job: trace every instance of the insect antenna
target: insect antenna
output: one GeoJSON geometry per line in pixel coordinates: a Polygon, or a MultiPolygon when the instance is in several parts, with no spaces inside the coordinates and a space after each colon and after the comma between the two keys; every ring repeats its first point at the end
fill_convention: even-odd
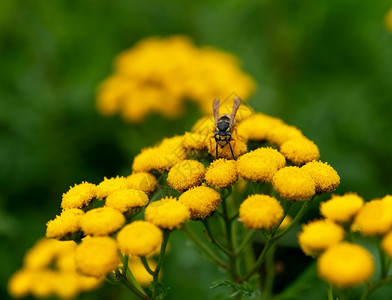
{"type": "Polygon", "coordinates": [[[236,97],[234,101],[232,112],[230,116],[230,124],[232,125],[234,124],[235,116],[241,103],[241,99],[238,97],[236,97]]]}
{"type": "Polygon", "coordinates": [[[220,99],[216,98],[213,103],[213,111],[215,124],[217,124],[219,119],[219,100],[220,99]]]}

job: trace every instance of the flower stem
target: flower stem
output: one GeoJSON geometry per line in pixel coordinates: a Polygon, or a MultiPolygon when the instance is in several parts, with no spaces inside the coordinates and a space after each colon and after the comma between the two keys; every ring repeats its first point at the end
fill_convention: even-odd
{"type": "Polygon", "coordinates": [[[264,286],[264,292],[263,294],[264,298],[262,299],[270,299],[272,294],[273,287],[275,276],[275,267],[274,263],[276,247],[276,244],[272,244],[270,251],[266,254],[266,260],[265,264],[266,272],[266,276],[264,286]]]}
{"type": "Polygon", "coordinates": [[[153,276],[154,275],[154,271],[151,269],[145,256],[141,257],[140,258],[142,263],[148,273],[153,276]]]}
{"type": "Polygon", "coordinates": [[[163,241],[161,247],[160,254],[158,260],[157,265],[153,273],[153,280],[156,284],[154,289],[152,298],[155,299],[156,299],[159,294],[160,290],[156,287],[158,286],[157,284],[159,280],[159,273],[162,266],[169,238],[170,232],[172,231],[168,230],[164,230],[163,233],[163,241]]]}
{"type": "Polygon", "coordinates": [[[212,251],[209,247],[205,245],[193,231],[185,224],[182,228],[182,229],[186,234],[200,249],[218,265],[223,268],[227,270],[227,264],[212,251]]]}
{"type": "Polygon", "coordinates": [[[379,287],[392,281],[392,276],[388,276],[390,277],[382,278],[381,278],[376,281],[372,283],[367,285],[367,287],[361,297],[360,300],[367,300],[374,291],[379,287]]]}
{"type": "Polygon", "coordinates": [[[274,239],[270,239],[272,238],[268,239],[260,255],[252,269],[243,277],[241,281],[245,281],[249,279],[254,273],[258,271],[258,270],[262,264],[266,255],[274,243],[274,239]]]}
{"type": "Polygon", "coordinates": [[[246,248],[253,238],[256,233],[256,230],[250,230],[242,241],[239,247],[238,247],[236,255],[239,256],[246,248]]]}
{"type": "Polygon", "coordinates": [[[332,285],[328,284],[328,291],[327,289],[328,295],[328,300],[334,300],[333,294],[333,290],[332,285]]]}
{"type": "Polygon", "coordinates": [[[229,256],[233,254],[227,249],[217,240],[215,238],[212,233],[211,229],[209,225],[208,220],[204,219],[202,222],[211,241],[211,243],[218,247],[219,249],[227,255],[229,256]]]}

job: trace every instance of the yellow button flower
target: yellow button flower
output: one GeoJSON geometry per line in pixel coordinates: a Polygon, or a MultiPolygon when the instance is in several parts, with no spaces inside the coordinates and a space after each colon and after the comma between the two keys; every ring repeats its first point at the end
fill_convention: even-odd
{"type": "Polygon", "coordinates": [[[115,209],[110,207],[99,207],[91,210],[81,217],[80,221],[80,225],[82,230],[86,235],[97,236],[108,235],[114,232],[120,228],[125,222],[125,218],[122,213],[115,209]]]}
{"type": "Polygon", "coordinates": [[[245,154],[238,159],[237,164],[237,170],[239,175],[245,179],[251,181],[258,182],[262,181],[267,182],[271,182],[273,177],[277,171],[285,165],[285,158],[277,150],[267,147],[269,148],[259,148],[255,150],[245,154]]]}
{"type": "Polygon", "coordinates": [[[284,123],[279,119],[261,113],[257,113],[244,120],[237,125],[238,135],[248,140],[262,141],[267,139],[269,131],[274,127],[278,125],[282,125],[284,123]]]}
{"type": "Polygon", "coordinates": [[[130,188],[130,184],[126,177],[120,176],[116,176],[118,177],[106,178],[106,176],[102,182],[98,184],[97,189],[97,198],[102,200],[109,196],[112,193],[118,190],[130,188]]]}
{"type": "Polygon", "coordinates": [[[83,274],[89,276],[100,277],[105,276],[112,271],[116,269],[120,262],[117,245],[115,241],[109,237],[88,237],[83,240],[81,244],[77,247],[75,255],[75,260],[78,271],[83,274]]]}
{"type": "Polygon", "coordinates": [[[145,172],[142,172],[138,173],[134,173],[128,176],[127,179],[129,183],[129,188],[130,188],[142,191],[146,193],[150,193],[150,192],[154,191],[157,185],[157,179],[152,174],[145,172]]]}
{"type": "Polygon", "coordinates": [[[175,198],[167,197],[160,200],[150,203],[146,208],[144,213],[146,221],[147,221],[161,228],[166,229],[172,230],[180,227],[184,223],[189,220],[190,216],[189,210],[186,206],[179,202],[175,198]]]}
{"type": "Polygon", "coordinates": [[[301,247],[305,254],[310,255],[316,255],[320,252],[342,241],[345,233],[342,227],[329,220],[317,220],[309,223],[305,225],[303,225],[302,230],[298,235],[298,240],[301,247]]]}
{"type": "Polygon", "coordinates": [[[53,220],[49,221],[46,225],[47,226],[46,233],[46,237],[51,238],[61,239],[67,235],[74,233],[80,230],[80,219],[84,212],[79,209],[69,209],[64,211],[58,216],[53,220]]]}
{"type": "Polygon", "coordinates": [[[311,198],[315,193],[315,183],[311,176],[305,171],[300,168],[290,166],[292,167],[285,167],[276,172],[273,178],[272,182],[274,187],[276,191],[278,191],[281,197],[290,200],[306,200],[311,198]]]}
{"type": "Polygon", "coordinates": [[[188,150],[188,151],[195,150],[200,151],[207,148],[206,142],[208,139],[208,135],[200,133],[191,133],[187,132],[184,136],[183,144],[184,148],[188,150]]]}
{"type": "Polygon", "coordinates": [[[162,231],[155,225],[149,222],[139,220],[131,223],[123,227],[117,235],[117,239],[120,250],[124,253],[131,256],[147,256],[153,252],[161,245],[162,241],[162,231]]]}
{"type": "Polygon", "coordinates": [[[319,258],[317,263],[319,276],[330,283],[341,288],[346,288],[362,284],[371,279],[374,271],[374,262],[373,258],[369,252],[359,245],[344,242],[333,246],[326,250],[319,258]]]}
{"type": "Polygon", "coordinates": [[[320,194],[321,193],[326,193],[335,190],[339,186],[340,182],[340,178],[338,174],[328,163],[324,163],[320,161],[313,161],[309,162],[300,168],[302,169],[309,173],[309,174],[313,179],[316,185],[316,192],[320,194]]]}
{"type": "Polygon", "coordinates": [[[303,137],[303,135],[301,131],[297,128],[283,123],[284,124],[279,124],[271,128],[268,132],[267,140],[279,146],[281,146],[284,142],[289,140],[291,139],[303,137]]]}
{"type": "Polygon", "coordinates": [[[96,185],[87,182],[83,182],[70,188],[68,192],[62,195],[62,201],[61,206],[64,210],[74,208],[81,208],[89,204],[96,196],[96,185]]]}
{"type": "Polygon", "coordinates": [[[336,222],[343,222],[341,223],[349,222],[357,213],[362,207],[364,203],[363,198],[354,193],[347,193],[341,196],[339,195],[332,195],[332,198],[329,200],[320,204],[320,212],[324,217],[336,222]]]}
{"type": "MultiPolygon", "coordinates": [[[[205,116],[196,121],[191,130],[192,133],[197,133],[203,136],[207,136],[206,137],[211,136],[211,134],[213,134],[215,123],[214,119],[212,115],[207,115],[209,116],[205,116]]],[[[205,141],[208,142],[208,140],[205,141]]]]}
{"type": "Polygon", "coordinates": [[[11,296],[15,298],[21,298],[25,297],[29,295],[31,291],[31,287],[32,283],[33,282],[35,277],[36,271],[32,271],[27,269],[21,269],[13,274],[10,278],[8,282],[8,291],[11,296]]]}
{"type": "Polygon", "coordinates": [[[169,185],[178,191],[184,191],[192,187],[199,186],[204,179],[205,173],[205,169],[203,164],[195,160],[185,160],[173,166],[170,170],[168,174],[167,181],[169,185]]]}
{"type": "Polygon", "coordinates": [[[185,192],[179,197],[179,201],[186,206],[189,210],[191,214],[191,219],[204,219],[213,214],[217,209],[221,201],[220,194],[213,189],[208,187],[203,186],[199,186],[191,189],[185,192]]]}
{"type": "Polygon", "coordinates": [[[283,217],[284,211],[278,200],[274,198],[267,195],[255,194],[257,195],[252,195],[245,199],[240,206],[239,213],[240,218],[243,223],[245,227],[255,229],[269,229],[278,224],[283,217]]]}
{"type": "Polygon", "coordinates": [[[237,181],[238,177],[236,166],[236,161],[232,160],[221,159],[217,159],[212,162],[208,168],[205,175],[205,179],[208,184],[218,188],[225,188],[232,185],[237,181]]]}
{"type": "Polygon", "coordinates": [[[360,231],[363,235],[374,235],[383,234],[387,232],[391,229],[392,225],[392,203],[387,200],[373,200],[364,204],[364,205],[357,214],[352,225],[352,230],[356,231],[360,231]]]}
{"type": "Polygon", "coordinates": [[[134,189],[122,189],[124,190],[119,190],[112,193],[106,198],[105,206],[113,208],[124,214],[125,214],[134,209],[137,208],[143,207],[148,204],[149,199],[147,195],[143,191],[134,189]]]}
{"type": "Polygon", "coordinates": [[[299,165],[315,160],[318,160],[320,156],[319,150],[316,144],[312,141],[304,137],[300,137],[298,138],[290,139],[281,144],[280,148],[280,152],[289,160],[293,162],[294,164],[299,165]]]}

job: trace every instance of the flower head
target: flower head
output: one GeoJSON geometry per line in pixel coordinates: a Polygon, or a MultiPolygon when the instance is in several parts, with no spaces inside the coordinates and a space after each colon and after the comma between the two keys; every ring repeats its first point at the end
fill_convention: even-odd
{"type": "Polygon", "coordinates": [[[221,201],[220,194],[213,189],[208,187],[203,186],[199,186],[191,189],[183,193],[179,198],[179,202],[185,205],[189,209],[192,219],[204,219],[213,214],[217,209],[221,201]]]}
{"type": "Polygon", "coordinates": [[[383,234],[389,231],[392,226],[392,202],[385,200],[373,200],[364,204],[357,214],[352,225],[352,230],[356,231],[360,231],[363,235],[374,235],[383,234]]]}
{"type": "Polygon", "coordinates": [[[72,208],[81,208],[89,204],[96,196],[96,185],[86,182],[81,182],[83,183],[73,186],[75,187],[70,187],[69,191],[62,195],[62,201],[61,206],[64,210],[72,208]]]}
{"type": "Polygon", "coordinates": [[[185,160],[178,163],[171,168],[168,174],[167,181],[170,186],[179,191],[184,191],[192,187],[200,185],[204,178],[205,173],[205,169],[203,164],[195,160],[185,160]]]}
{"type": "Polygon", "coordinates": [[[174,198],[167,197],[160,200],[150,203],[145,210],[145,220],[161,228],[166,229],[172,230],[179,227],[190,218],[190,214],[188,208],[174,198]]]}
{"type": "Polygon", "coordinates": [[[141,172],[139,173],[134,173],[128,176],[127,179],[129,183],[129,187],[133,189],[139,190],[144,192],[147,193],[154,191],[157,185],[157,180],[152,174],[145,172],[141,172]]]}
{"type": "Polygon", "coordinates": [[[317,220],[309,223],[305,225],[303,225],[302,230],[298,235],[298,240],[301,247],[305,254],[310,255],[315,255],[331,246],[336,244],[342,241],[344,237],[344,229],[340,226],[329,220],[317,220]]]}
{"type": "Polygon", "coordinates": [[[274,127],[278,125],[282,125],[284,123],[280,119],[276,118],[260,113],[256,113],[248,118],[237,125],[238,135],[248,140],[262,141],[267,139],[269,131],[274,127]]]}
{"type": "Polygon", "coordinates": [[[343,242],[330,247],[320,256],[317,263],[319,276],[334,285],[343,288],[354,286],[361,284],[368,280],[372,277],[374,270],[374,262],[373,258],[369,252],[359,245],[343,242]]]}
{"type": "Polygon", "coordinates": [[[208,168],[205,175],[205,179],[208,184],[218,188],[225,188],[232,185],[238,178],[236,167],[236,161],[232,160],[221,159],[217,159],[212,162],[208,168]]]}
{"type": "Polygon", "coordinates": [[[109,235],[117,230],[122,227],[125,222],[125,218],[122,213],[115,209],[110,207],[100,207],[91,210],[81,217],[80,221],[81,229],[86,235],[97,236],[109,235]]]}
{"type": "Polygon", "coordinates": [[[153,252],[159,247],[162,242],[162,231],[155,225],[149,222],[145,221],[138,220],[131,223],[123,227],[118,234],[117,237],[118,244],[121,251],[128,255],[135,256],[147,256],[153,252]]]}
{"type": "Polygon", "coordinates": [[[267,140],[279,146],[281,146],[284,142],[289,140],[291,139],[303,137],[303,135],[301,131],[297,128],[283,123],[284,124],[278,124],[274,126],[268,131],[267,140]]]}
{"type": "Polygon", "coordinates": [[[319,150],[316,144],[312,141],[304,137],[299,137],[288,140],[284,142],[280,145],[280,151],[286,158],[294,163],[294,164],[299,165],[315,160],[318,160],[320,156],[319,150]]]}
{"type": "Polygon", "coordinates": [[[105,206],[113,208],[124,214],[135,208],[139,208],[147,205],[149,200],[147,195],[143,191],[134,189],[123,189],[114,192],[109,195],[106,200],[105,206]]]}
{"type": "Polygon", "coordinates": [[[338,174],[328,163],[324,163],[320,161],[314,161],[306,163],[301,169],[302,169],[309,173],[309,174],[313,179],[315,183],[316,191],[318,193],[326,193],[335,190],[339,186],[340,182],[340,178],[338,174]]]}
{"type": "Polygon", "coordinates": [[[389,231],[383,238],[381,244],[382,249],[391,257],[392,257],[392,231],[389,231]]]}
{"type": "Polygon", "coordinates": [[[97,189],[97,198],[102,200],[104,199],[112,193],[118,190],[125,189],[130,187],[130,184],[126,177],[118,176],[107,179],[106,176],[102,182],[98,184],[97,189]]]}
{"type": "Polygon", "coordinates": [[[61,239],[67,235],[74,233],[80,230],[80,218],[84,213],[82,210],[73,208],[75,209],[69,209],[64,211],[58,216],[53,220],[49,221],[46,225],[47,226],[46,233],[46,237],[51,238],[61,239]]]}
{"type": "Polygon", "coordinates": [[[184,148],[190,151],[191,150],[195,150],[200,151],[206,148],[207,146],[206,141],[208,137],[204,134],[196,132],[197,133],[192,133],[186,132],[184,136],[183,144],[184,148]]]}
{"type": "Polygon", "coordinates": [[[336,222],[342,222],[342,223],[350,221],[357,213],[362,207],[364,203],[363,198],[354,193],[347,193],[341,196],[339,195],[332,195],[331,199],[325,202],[321,203],[320,207],[320,211],[322,215],[326,218],[336,222]]]}
{"type": "Polygon", "coordinates": [[[311,198],[315,193],[315,183],[311,176],[305,171],[300,168],[290,166],[292,167],[285,167],[276,172],[273,178],[272,182],[274,187],[279,193],[281,197],[290,200],[306,200],[311,198]]]}
{"type": "Polygon", "coordinates": [[[112,271],[117,267],[120,262],[118,254],[118,250],[116,242],[112,238],[108,237],[88,237],[83,239],[82,243],[77,247],[75,257],[76,266],[80,273],[88,276],[101,277],[106,275],[112,271]]]}
{"type": "Polygon", "coordinates": [[[239,175],[245,179],[256,182],[264,181],[265,182],[271,182],[274,175],[277,171],[285,165],[285,159],[277,150],[270,148],[259,148],[255,150],[245,154],[238,159],[237,166],[237,170],[239,175]]]}
{"type": "Polygon", "coordinates": [[[255,229],[269,229],[278,224],[283,217],[283,209],[278,200],[274,198],[267,195],[256,194],[250,196],[246,199],[242,203],[239,210],[239,216],[245,227],[255,229]]]}

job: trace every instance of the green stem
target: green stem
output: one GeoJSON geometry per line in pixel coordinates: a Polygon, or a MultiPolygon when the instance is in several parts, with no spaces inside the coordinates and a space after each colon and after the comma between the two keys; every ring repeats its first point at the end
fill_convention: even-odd
{"type": "Polygon", "coordinates": [[[256,233],[256,230],[250,230],[242,241],[239,247],[238,247],[236,255],[239,256],[246,248],[250,242],[253,238],[256,233]]]}
{"type": "Polygon", "coordinates": [[[127,277],[126,276],[122,278],[121,282],[132,291],[141,299],[148,300],[152,300],[152,298],[151,298],[142,292],[137,288],[136,287],[132,282],[128,281],[127,277]]]}
{"type": "Polygon", "coordinates": [[[367,287],[361,297],[360,300],[367,300],[374,291],[381,286],[388,283],[392,281],[392,276],[384,278],[381,278],[373,283],[367,285],[367,287]]]}
{"type": "Polygon", "coordinates": [[[258,271],[263,262],[266,255],[274,243],[274,239],[268,239],[260,255],[252,269],[243,277],[241,281],[247,281],[254,273],[258,271]]]}
{"type": "Polygon", "coordinates": [[[227,249],[217,240],[215,238],[212,233],[211,229],[208,223],[208,220],[204,219],[202,222],[211,241],[211,243],[218,247],[219,249],[227,255],[229,256],[232,255],[230,251],[227,249]]]}
{"type": "Polygon", "coordinates": [[[122,270],[122,274],[126,274],[128,269],[129,256],[127,255],[126,254],[123,258],[122,264],[123,262],[122,270]]]}
{"type": "Polygon", "coordinates": [[[159,294],[160,291],[158,287],[159,275],[160,270],[162,266],[164,259],[169,238],[169,236],[171,232],[170,230],[164,230],[163,233],[163,240],[158,260],[157,265],[153,273],[153,281],[156,283],[153,292],[152,299],[156,299],[159,294]]]}
{"type": "Polygon", "coordinates": [[[386,257],[384,252],[381,247],[381,243],[378,243],[377,249],[378,247],[378,253],[380,265],[380,279],[386,278],[387,276],[387,271],[388,273],[386,266],[386,257]]]}
{"type": "Polygon", "coordinates": [[[150,275],[154,276],[154,272],[150,267],[148,263],[147,258],[143,256],[144,257],[140,257],[142,263],[146,270],[150,275]]]}
{"type": "Polygon", "coordinates": [[[182,228],[182,229],[186,234],[201,250],[217,264],[221,267],[225,269],[227,269],[227,264],[212,251],[209,247],[205,245],[193,231],[185,224],[182,228]]]}
{"type": "Polygon", "coordinates": [[[332,285],[328,284],[328,291],[327,289],[328,293],[328,300],[334,300],[333,294],[333,290],[332,285]]]}
{"type": "Polygon", "coordinates": [[[276,248],[276,244],[272,244],[270,251],[266,254],[266,261],[265,263],[266,275],[264,287],[264,298],[262,299],[270,299],[272,294],[273,287],[275,276],[275,268],[274,261],[276,248]]]}

